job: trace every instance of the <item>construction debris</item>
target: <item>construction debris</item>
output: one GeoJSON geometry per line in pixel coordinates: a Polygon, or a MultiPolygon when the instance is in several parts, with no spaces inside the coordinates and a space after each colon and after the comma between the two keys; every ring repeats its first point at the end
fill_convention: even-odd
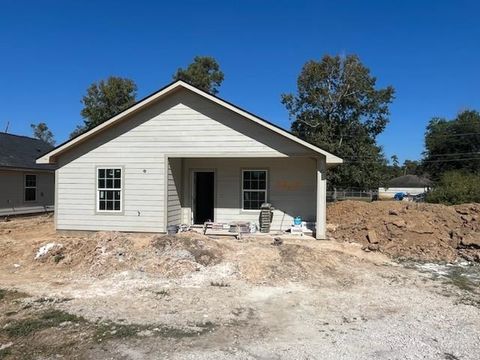
{"type": "Polygon", "coordinates": [[[39,248],[35,256],[36,261],[37,260],[41,258],[44,258],[45,256],[53,251],[57,251],[63,248],[63,245],[55,243],[47,243],[39,248]]]}
{"type": "Polygon", "coordinates": [[[283,239],[279,238],[280,237],[275,237],[273,242],[272,245],[279,246],[283,244],[283,239]]]}

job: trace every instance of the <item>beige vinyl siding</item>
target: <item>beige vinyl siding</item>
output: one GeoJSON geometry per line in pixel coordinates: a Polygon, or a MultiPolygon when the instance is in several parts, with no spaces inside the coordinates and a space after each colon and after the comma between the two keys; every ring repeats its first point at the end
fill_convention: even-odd
{"type": "MultiPolygon", "coordinates": [[[[65,230],[108,230],[165,232],[166,224],[178,220],[178,203],[175,204],[171,214],[166,213],[165,194],[169,187],[165,183],[166,165],[165,158],[198,157],[240,157],[245,158],[266,157],[311,156],[312,151],[237,114],[205,99],[197,94],[184,90],[180,90],[175,93],[82,144],[59,157],[57,174],[58,182],[58,199],[56,219],[57,228],[65,230]],[[96,209],[96,167],[113,167],[122,166],[124,183],[122,196],[123,210],[121,214],[107,213],[97,214],[96,209]]],[[[232,185],[237,188],[239,172],[235,181],[231,173],[232,185]]],[[[233,210],[225,209],[225,213],[233,210]]],[[[173,202],[178,201],[172,197],[173,202]]]]}
{"type": "Polygon", "coordinates": [[[175,159],[173,158],[168,160],[168,174],[167,193],[168,199],[167,206],[167,225],[178,225],[182,223],[182,218],[181,193],[182,169],[182,159],[175,159]]]}
{"type": "Polygon", "coordinates": [[[185,205],[183,212],[183,222],[189,223],[191,218],[191,176],[189,176],[193,170],[208,169],[214,169],[216,174],[216,196],[215,221],[219,222],[244,221],[259,223],[259,211],[253,210],[242,210],[241,193],[242,169],[263,169],[268,171],[268,200],[275,208],[274,214],[271,226],[272,230],[285,230],[290,227],[295,216],[300,216],[306,221],[315,221],[316,213],[316,160],[309,158],[290,158],[284,159],[273,158],[269,159],[184,159],[183,186],[185,205]]]}
{"type": "Polygon", "coordinates": [[[50,172],[43,172],[23,170],[0,170],[0,213],[5,214],[14,212],[14,210],[22,208],[30,208],[50,206],[54,205],[54,174],[50,172]],[[24,199],[24,186],[25,182],[24,178],[25,174],[33,174],[37,176],[37,187],[36,200],[25,202],[24,199]]]}

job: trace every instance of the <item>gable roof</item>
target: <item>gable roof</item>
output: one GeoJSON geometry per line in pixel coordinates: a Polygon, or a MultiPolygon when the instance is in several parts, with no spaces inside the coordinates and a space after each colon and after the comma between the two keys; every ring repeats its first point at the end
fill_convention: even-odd
{"type": "Polygon", "coordinates": [[[139,101],[115,116],[84,133],[79,135],[74,138],[67,141],[37,159],[37,163],[42,164],[49,164],[55,162],[55,157],[81,143],[87,140],[96,134],[114,125],[129,115],[137,112],[154,102],[168,95],[181,88],[189,90],[199,95],[256,123],[270,130],[275,133],[285,137],[313,151],[326,157],[327,164],[339,164],[343,162],[342,159],[322,149],[299,138],[287,131],[271,123],[218,97],[208,93],[196,87],[181,80],[178,80],[139,101]]]}
{"type": "Polygon", "coordinates": [[[418,175],[406,175],[398,177],[391,179],[388,183],[389,187],[417,187],[421,188],[425,187],[429,187],[433,185],[432,181],[426,178],[417,176],[418,175]]]}
{"type": "Polygon", "coordinates": [[[53,170],[52,166],[36,164],[37,157],[42,154],[53,149],[53,146],[50,145],[41,140],[24,136],[5,133],[0,133],[0,167],[26,169],[49,170],[53,170]]]}

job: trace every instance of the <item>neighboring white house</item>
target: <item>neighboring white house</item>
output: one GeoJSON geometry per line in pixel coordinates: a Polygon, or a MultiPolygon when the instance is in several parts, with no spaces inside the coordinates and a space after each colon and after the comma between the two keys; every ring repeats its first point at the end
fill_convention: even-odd
{"type": "Polygon", "coordinates": [[[341,159],[238,107],[182,81],[176,81],[146,98],[109,120],[81,135],[61,145],[36,161],[41,164],[53,164],[57,166],[56,179],[55,223],[58,230],[112,230],[134,232],[165,232],[168,225],[189,224],[201,224],[208,219],[217,222],[248,221],[259,223],[259,207],[264,202],[270,202],[275,208],[271,228],[277,230],[290,228],[295,216],[301,216],[304,220],[316,222],[316,238],[325,238],[326,206],[326,181],[325,174],[327,167],[342,163],[341,159]]]}
{"type": "Polygon", "coordinates": [[[379,199],[393,199],[395,194],[400,192],[411,195],[417,195],[425,192],[429,190],[432,185],[432,183],[429,179],[415,175],[404,175],[390,180],[388,183],[388,188],[379,188],[379,199]]]}
{"type": "Polygon", "coordinates": [[[0,216],[9,215],[26,214],[53,210],[54,198],[54,168],[50,165],[42,165],[36,164],[36,158],[54,147],[40,140],[28,137],[4,133],[0,133],[0,216]]]}

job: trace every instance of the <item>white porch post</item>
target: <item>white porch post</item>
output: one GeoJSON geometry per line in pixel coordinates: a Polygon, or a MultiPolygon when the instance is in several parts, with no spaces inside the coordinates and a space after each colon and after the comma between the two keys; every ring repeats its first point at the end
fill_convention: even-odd
{"type": "Polygon", "coordinates": [[[326,239],[326,163],[325,159],[317,158],[316,161],[316,179],[317,183],[316,194],[316,239],[326,239]]]}

